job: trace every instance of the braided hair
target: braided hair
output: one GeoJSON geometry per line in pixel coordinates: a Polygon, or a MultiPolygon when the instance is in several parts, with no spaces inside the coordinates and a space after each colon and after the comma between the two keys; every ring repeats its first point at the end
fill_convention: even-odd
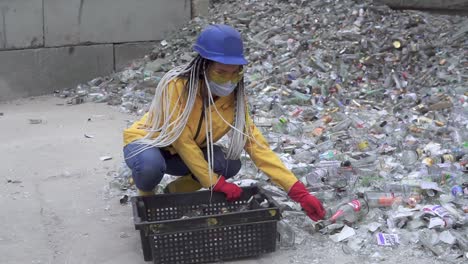
{"type": "Polygon", "coordinates": [[[245,96],[244,81],[243,77],[239,82],[235,90],[236,104],[234,123],[233,125],[226,121],[219,112],[214,103],[213,95],[210,89],[206,71],[210,61],[198,55],[188,64],[176,67],[166,73],[156,87],[155,94],[148,112],[148,118],[145,125],[148,132],[145,137],[137,141],[141,146],[131,156],[135,155],[153,147],[166,147],[170,145],[178,139],[184,130],[195,103],[197,94],[200,91],[203,97],[205,112],[204,118],[206,129],[207,154],[208,158],[209,171],[210,177],[212,174],[214,157],[213,156],[213,139],[212,126],[211,107],[214,107],[215,111],[222,119],[227,124],[231,127],[230,141],[226,155],[226,159],[239,159],[247,139],[251,137],[246,126],[246,116],[247,108],[245,96]],[[171,107],[171,99],[174,95],[175,89],[171,89],[170,83],[181,78],[187,78],[184,91],[177,99],[176,105],[182,102],[182,107],[171,107]],[[204,87],[199,87],[202,82],[204,87]]]}

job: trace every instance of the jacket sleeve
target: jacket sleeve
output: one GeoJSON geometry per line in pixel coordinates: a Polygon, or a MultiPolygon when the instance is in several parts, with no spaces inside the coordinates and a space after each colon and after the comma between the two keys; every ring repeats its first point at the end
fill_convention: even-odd
{"type": "Polygon", "coordinates": [[[246,124],[249,137],[244,148],[258,168],[262,171],[275,183],[281,186],[288,193],[290,189],[298,180],[290,170],[288,170],[280,159],[270,147],[267,141],[259,130],[255,125],[247,113],[246,124]]]}

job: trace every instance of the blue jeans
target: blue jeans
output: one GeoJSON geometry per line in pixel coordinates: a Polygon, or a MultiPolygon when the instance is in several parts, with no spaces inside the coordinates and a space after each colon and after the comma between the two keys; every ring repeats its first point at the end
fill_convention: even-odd
{"type": "MultiPolygon", "coordinates": [[[[154,189],[156,185],[160,183],[165,173],[175,176],[184,176],[191,173],[189,169],[177,154],[172,155],[167,151],[154,147],[148,149],[136,155],[133,154],[141,149],[142,145],[137,143],[131,143],[126,145],[123,150],[126,163],[132,171],[133,179],[137,188],[143,191],[150,191],[154,189]]],[[[239,171],[241,167],[241,163],[240,160],[227,160],[220,146],[213,146],[214,152],[214,172],[227,178],[235,176],[239,171]]],[[[206,161],[207,159],[206,147],[202,151],[206,161]]]]}

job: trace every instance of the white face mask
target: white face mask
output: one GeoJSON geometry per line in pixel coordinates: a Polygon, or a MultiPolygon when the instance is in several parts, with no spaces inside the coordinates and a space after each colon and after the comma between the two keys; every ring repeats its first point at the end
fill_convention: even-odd
{"type": "Polygon", "coordinates": [[[224,84],[219,84],[212,81],[209,81],[209,86],[212,94],[213,94],[217,96],[222,97],[226,96],[232,93],[236,87],[237,85],[237,83],[228,82],[224,84]]]}

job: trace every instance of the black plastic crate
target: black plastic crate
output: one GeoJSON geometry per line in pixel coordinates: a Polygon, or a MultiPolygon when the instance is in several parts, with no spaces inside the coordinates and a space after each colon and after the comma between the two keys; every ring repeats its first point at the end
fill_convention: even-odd
{"type": "Polygon", "coordinates": [[[203,263],[257,256],[266,253],[276,251],[276,225],[280,217],[279,207],[264,190],[258,187],[244,187],[242,197],[236,202],[227,202],[224,194],[205,191],[186,194],[165,194],[143,197],[133,197],[132,202],[135,227],[140,233],[144,259],[159,264],[203,263]],[[267,199],[267,208],[260,206],[260,202],[267,199]]]}

